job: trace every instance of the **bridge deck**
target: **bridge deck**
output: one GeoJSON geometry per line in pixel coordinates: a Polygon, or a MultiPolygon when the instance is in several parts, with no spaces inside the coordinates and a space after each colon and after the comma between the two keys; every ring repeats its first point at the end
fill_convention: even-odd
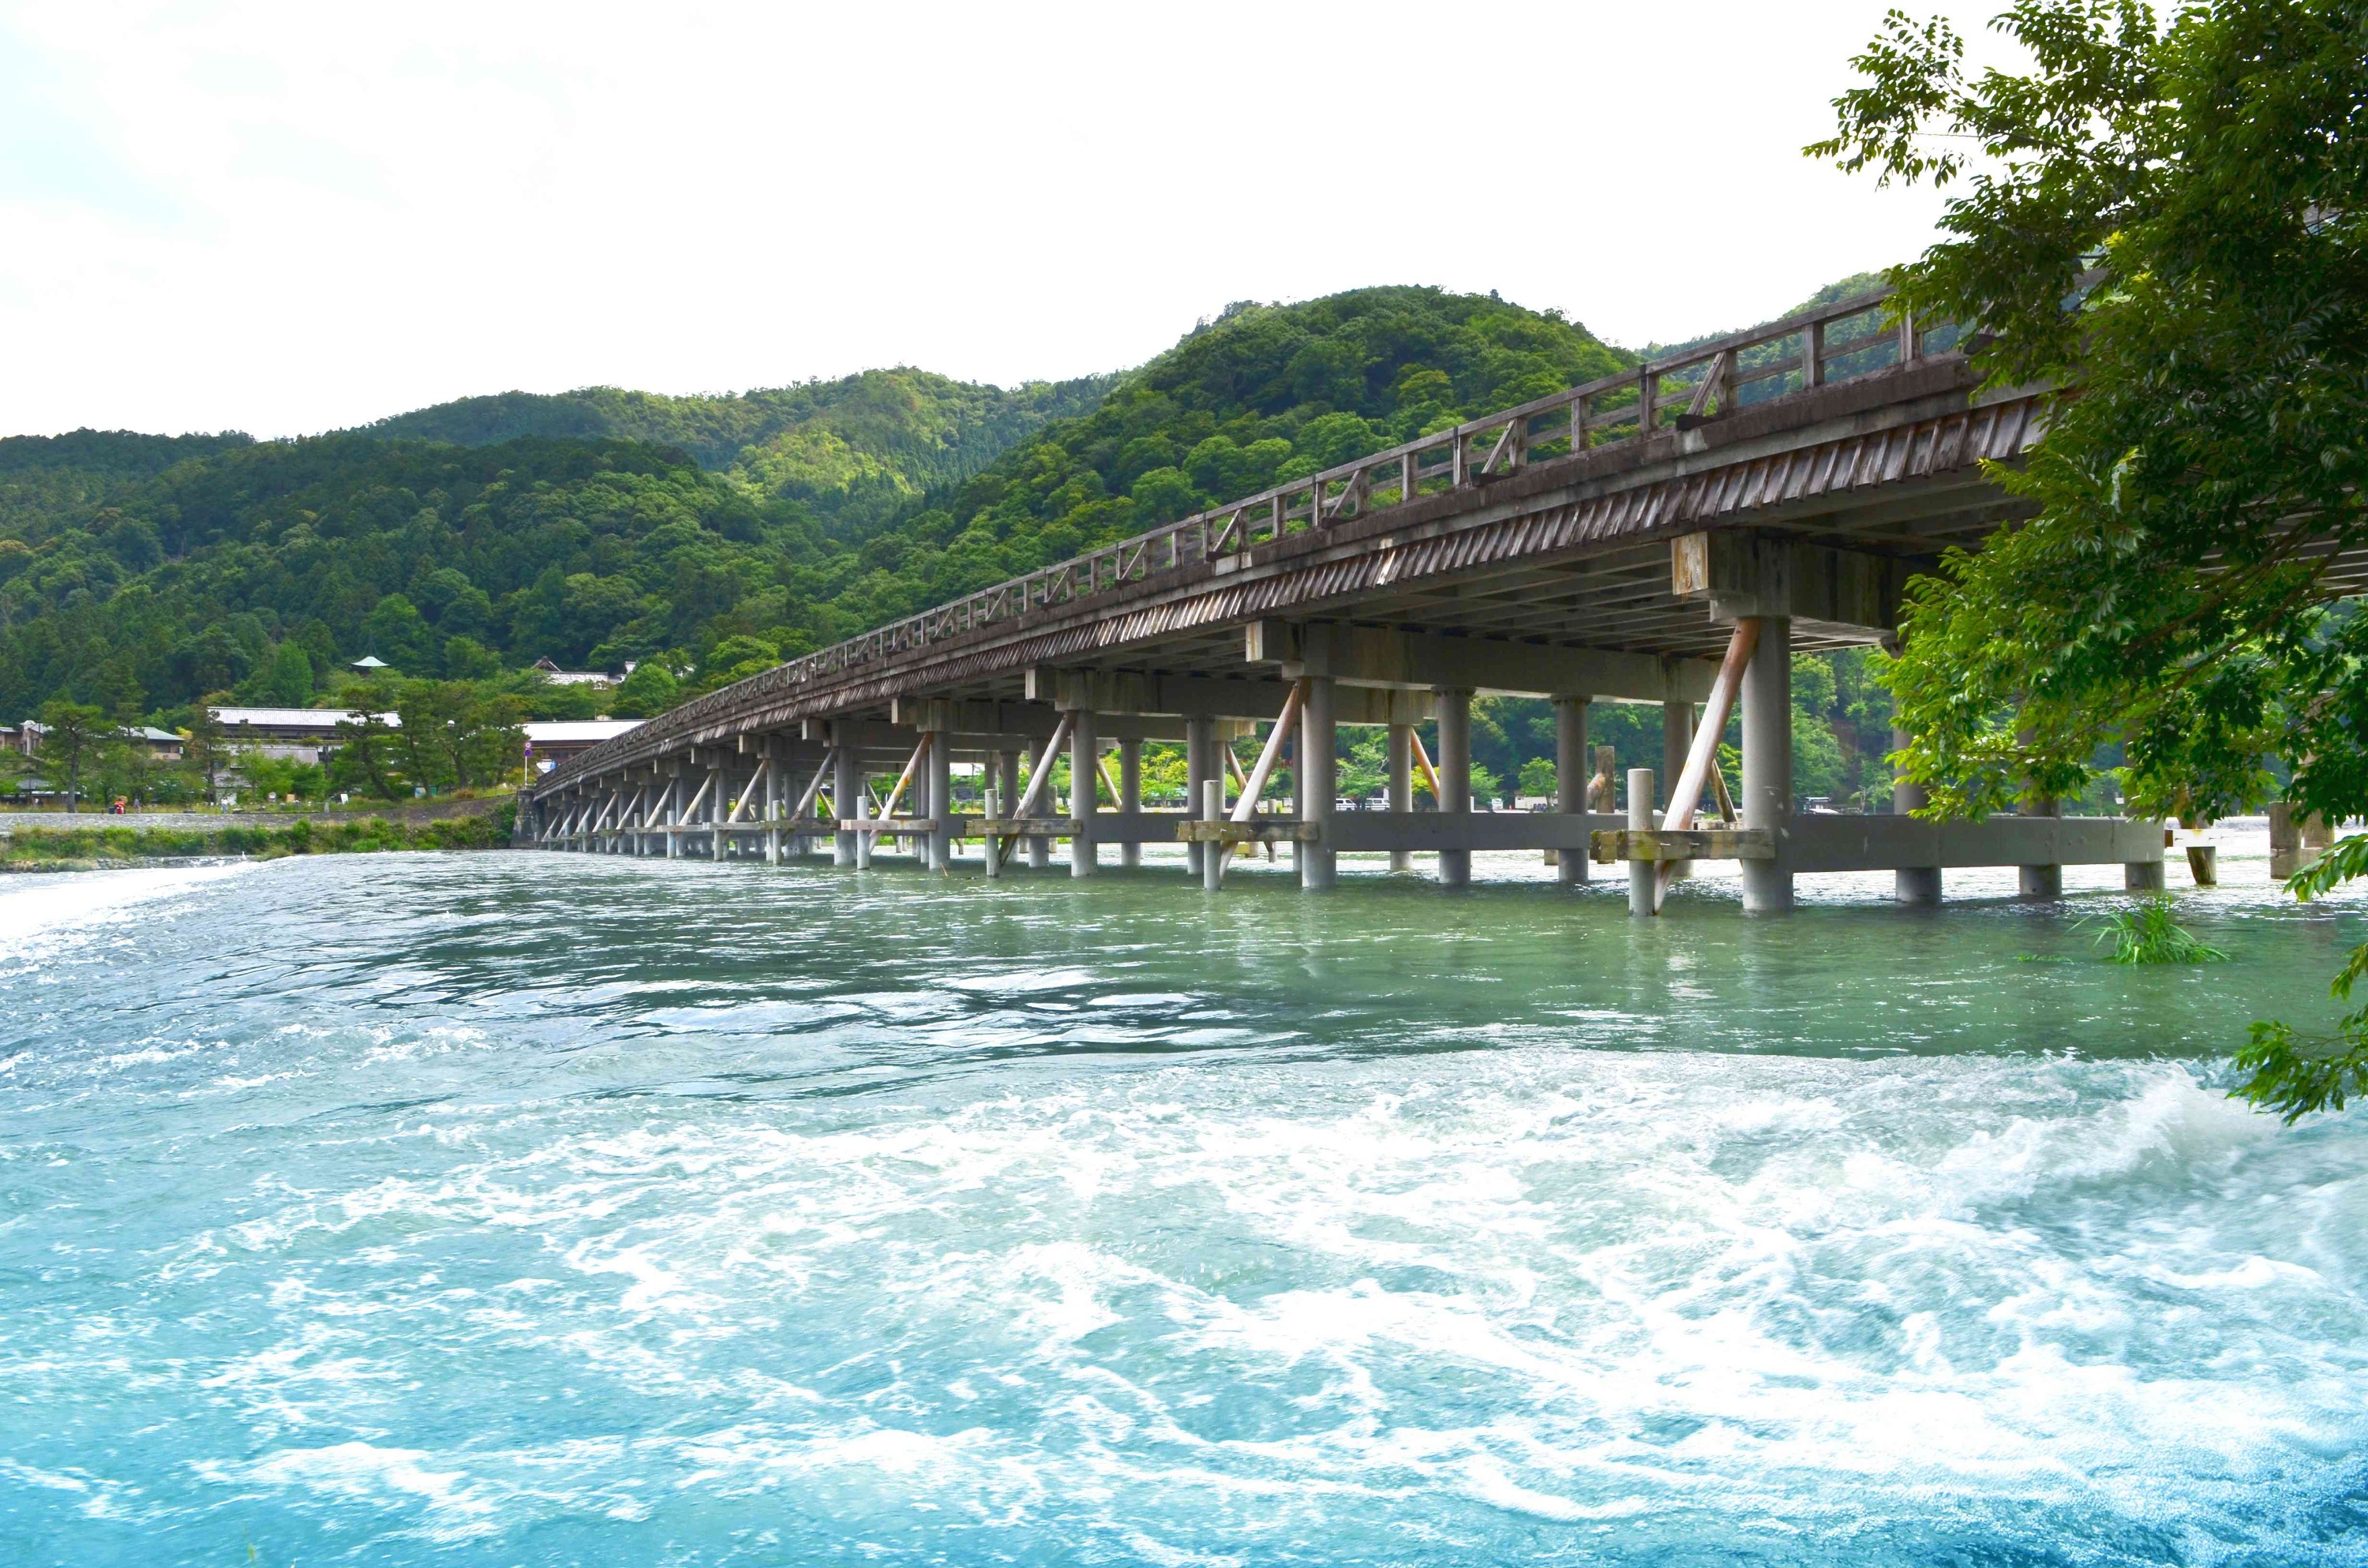
{"type": "MultiPolygon", "coordinates": [[[[529,793],[529,831],[546,843],[678,854],[702,840],[721,858],[756,827],[775,859],[784,834],[832,834],[841,861],[864,860],[883,832],[825,800],[872,806],[864,776],[902,769],[887,809],[912,804],[930,864],[950,866],[962,835],[945,777],[954,756],[986,763],[1008,816],[1046,815],[1036,787],[1020,801],[1018,756],[1040,765],[1064,741],[1077,776],[1099,771],[1102,741],[1118,742],[1123,776],[1109,785],[1121,815],[1141,812],[1133,774],[1143,738],[1184,738],[1193,753],[1195,808],[1222,756],[1212,722],[1292,720],[1311,764],[1294,832],[1310,886],[1326,886],[1337,850],[1401,836],[1393,859],[1435,851],[1446,881],[1468,876],[1469,831],[1410,822],[1410,724],[1438,718],[1440,814],[1469,817],[1464,705],[1474,689],[1563,698],[1563,812],[1583,820],[1584,698],[1663,702],[1671,737],[1664,778],[1675,787],[1699,702],[1742,703],[1747,733],[1741,824],[1776,846],[1764,867],[1747,866],[1747,903],[1782,908],[1793,873],[1911,857],[1937,891],[1938,867],[2003,854],[2086,855],[2085,840],[2013,828],[1861,834],[1852,851],[1810,852],[1823,828],[1791,833],[1789,651],[1886,639],[1907,576],[2018,515],[1982,465],[2017,462],[2042,430],[2044,392],[1983,392],[1950,334],[1885,320],[1880,294],[1812,311],[1379,453],[995,585],[687,703],[556,769],[529,793]],[[1393,725],[1393,822],[1334,825],[1326,762],[1338,722],[1393,725]],[[1714,692],[1714,661],[1748,622],[1761,651],[1714,692]]],[[[1141,840],[1096,809],[1071,821],[1074,869],[1090,871],[1096,838],[1141,840]]],[[[2150,840],[2151,828],[2098,839],[2112,855],[2150,840]]],[[[1575,820],[1538,842],[1576,846],[1588,841],[1575,820]]],[[[2132,863],[2135,881],[2160,878],[2159,847],[2132,863]]],[[[1212,842],[1190,850],[1200,867],[1232,850],[1212,842]]],[[[1044,855],[1042,835],[1019,839],[1032,863],[1044,855]]],[[[1564,876],[1584,879],[1584,857],[1565,854],[1564,876]]]]}

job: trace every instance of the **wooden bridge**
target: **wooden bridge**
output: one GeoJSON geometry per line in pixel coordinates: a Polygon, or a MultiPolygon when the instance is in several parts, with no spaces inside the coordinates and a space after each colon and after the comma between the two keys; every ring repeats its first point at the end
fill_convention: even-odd
{"type": "Polygon", "coordinates": [[[1874,293],[1802,313],[1328,470],[987,588],[688,702],[534,783],[520,815],[521,838],[550,849],[781,860],[825,846],[837,865],[869,865],[875,846],[899,846],[930,869],[1042,867],[1064,840],[1071,874],[1091,875],[1107,844],[1133,865],[1144,843],[1184,843],[1194,875],[1213,890],[1233,856],[1254,845],[1289,845],[1304,887],[1332,886],[1341,853],[1384,852],[1396,870],[1429,856],[1443,883],[1468,882],[1474,850],[1555,850],[1565,881],[1586,881],[1590,858],[1627,865],[1633,907],[1656,912],[1674,869],[1691,858],[1739,858],[1748,910],[1788,908],[1796,875],[1893,869],[1901,899],[1936,902],[1944,867],[2019,865],[2026,894],[2056,893],[2065,863],[2124,864],[2131,887],[2160,886],[2166,837],[2159,824],[2035,814],[1966,824],[1795,812],[1792,776],[1791,653],[1891,639],[1906,579],[2016,515],[1979,465],[2018,460],[2040,431],[2043,392],[1981,392],[1951,329],[1921,332],[1874,293]],[[1557,711],[1558,809],[1521,813],[1473,811],[1468,714],[1477,691],[1543,696],[1557,711]],[[1587,707],[1601,699],[1661,705],[1667,791],[1657,812],[1653,771],[1632,774],[1618,814],[1611,778],[1588,786],[1587,707]],[[1387,810],[1337,810],[1336,733],[1341,724],[1388,727],[1387,810]],[[1187,810],[1144,810],[1140,767],[1144,741],[1181,742],[1190,782],[1187,810]],[[1731,801],[1712,759],[1737,703],[1743,726],[1741,789],[1731,801]],[[957,812],[951,783],[958,761],[983,770],[982,810],[957,812]],[[1297,801],[1277,812],[1263,798],[1289,751],[1297,801]],[[1255,765],[1242,769],[1231,743],[1262,735],[1255,765]],[[1415,811],[1416,769],[1430,783],[1436,810],[1415,811]],[[1064,801],[1052,787],[1064,754],[1072,786],[1064,801]],[[1436,722],[1435,758],[1416,732],[1436,722]]]}

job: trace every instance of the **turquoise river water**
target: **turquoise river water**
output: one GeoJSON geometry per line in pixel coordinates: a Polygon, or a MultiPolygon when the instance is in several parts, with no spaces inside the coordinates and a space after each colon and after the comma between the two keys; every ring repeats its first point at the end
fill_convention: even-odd
{"type": "Polygon", "coordinates": [[[2325,1024],[2327,979],[2368,925],[2356,906],[2294,907],[2240,858],[2218,892],[2180,893],[2181,918],[2232,958],[2204,970],[2113,969],[2073,924],[2118,898],[2086,892],[2052,910],[1973,898],[1935,914],[1885,908],[1875,881],[1824,886],[1791,918],[1748,921],[1717,877],[1682,887],[1662,922],[1630,922],[1615,888],[1565,893],[1510,856],[1468,893],[1365,874],[1318,898],[1252,871],[1211,901],[1172,871],[1012,880],[493,854],[358,858],[0,881],[0,1555],[6,1564],[1621,1563],[2084,1564],[2368,1562],[2368,1110],[2284,1128],[2226,1099],[2226,1051],[2255,1016],[2325,1024]]]}

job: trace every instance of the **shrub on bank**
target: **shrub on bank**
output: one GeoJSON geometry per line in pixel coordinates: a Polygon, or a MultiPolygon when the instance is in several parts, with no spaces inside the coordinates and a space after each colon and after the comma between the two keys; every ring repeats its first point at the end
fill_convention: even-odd
{"type": "Polygon", "coordinates": [[[129,860],[237,855],[266,858],[305,854],[366,853],[396,850],[474,850],[501,848],[508,843],[516,805],[507,803],[491,812],[416,823],[381,818],[324,822],[302,819],[278,826],[225,825],[218,828],[105,825],[68,828],[28,827],[0,837],[0,862],[129,860]]]}

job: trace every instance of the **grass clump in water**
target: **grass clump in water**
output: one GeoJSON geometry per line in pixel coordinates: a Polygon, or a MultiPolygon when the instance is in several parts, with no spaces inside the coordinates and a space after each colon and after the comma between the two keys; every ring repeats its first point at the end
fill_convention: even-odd
{"type": "Polygon", "coordinates": [[[2096,939],[2099,945],[2112,944],[2108,961],[2123,964],[2197,964],[2226,960],[2228,954],[2200,940],[2172,919],[2172,901],[2167,892],[2139,902],[2124,910],[2082,921],[2081,926],[2095,924],[2101,926],[2096,939]]]}

